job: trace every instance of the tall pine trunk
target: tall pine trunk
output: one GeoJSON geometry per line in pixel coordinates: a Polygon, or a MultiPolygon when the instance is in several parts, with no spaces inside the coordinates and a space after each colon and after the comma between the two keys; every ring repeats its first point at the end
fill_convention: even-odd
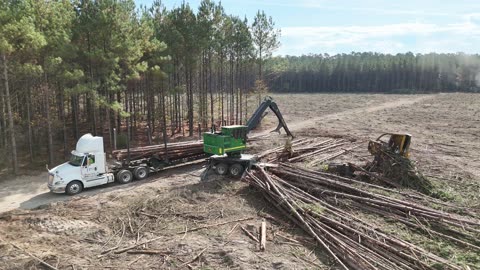
{"type": "Polygon", "coordinates": [[[30,161],[32,164],[34,160],[33,157],[34,156],[33,149],[33,137],[32,133],[31,116],[31,108],[30,110],[31,102],[31,95],[30,84],[28,87],[26,100],[27,112],[27,119],[28,135],[29,153],[30,157],[30,161]]]}
{"type": "Polygon", "coordinates": [[[45,84],[45,107],[47,126],[47,135],[48,155],[48,161],[50,166],[53,162],[53,140],[51,123],[50,112],[50,104],[49,100],[50,96],[49,91],[49,84],[48,79],[46,71],[44,74],[45,84]]]}
{"type": "Polygon", "coordinates": [[[7,123],[6,110],[5,97],[3,93],[0,93],[2,109],[1,114],[2,124],[3,130],[3,134],[2,139],[3,137],[3,142],[2,142],[4,147],[7,148],[8,144],[8,135],[7,130],[8,132],[7,123]]]}
{"type": "Polygon", "coordinates": [[[221,101],[221,122],[220,126],[223,126],[225,121],[225,117],[224,112],[225,108],[224,103],[224,82],[223,84],[224,78],[224,65],[223,54],[222,54],[220,62],[220,83],[221,101]]]}
{"type": "Polygon", "coordinates": [[[194,132],[193,126],[194,128],[193,115],[193,109],[194,111],[193,104],[193,84],[192,67],[189,67],[188,70],[189,71],[188,78],[188,96],[189,96],[187,100],[188,100],[188,112],[189,132],[189,137],[192,137],[194,132]]]}
{"type": "Polygon", "coordinates": [[[61,109],[62,128],[63,130],[63,149],[64,157],[65,159],[68,155],[68,137],[66,124],[65,105],[65,95],[63,91],[62,92],[60,97],[61,109]]]}
{"type": "Polygon", "coordinates": [[[213,82],[212,69],[212,63],[211,65],[212,57],[210,52],[209,54],[208,65],[208,70],[209,72],[208,76],[209,80],[209,85],[210,103],[210,111],[211,123],[211,127],[213,127],[215,125],[214,120],[214,108],[213,89],[213,85],[212,80],[213,82]]]}
{"type": "Polygon", "coordinates": [[[13,171],[16,176],[18,173],[18,167],[17,154],[15,134],[13,118],[12,106],[11,105],[9,85],[7,66],[7,59],[5,54],[2,54],[4,84],[5,92],[6,103],[8,116],[9,128],[10,132],[11,148],[12,159],[13,171]]]}

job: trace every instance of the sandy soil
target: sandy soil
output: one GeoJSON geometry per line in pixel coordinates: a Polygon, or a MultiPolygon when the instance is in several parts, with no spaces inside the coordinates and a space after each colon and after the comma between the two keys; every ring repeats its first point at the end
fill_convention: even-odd
{"type": "MultiPolygon", "coordinates": [[[[0,269],[33,269],[38,264],[25,250],[61,269],[138,269],[187,268],[187,262],[195,269],[330,269],[330,261],[299,231],[283,220],[256,192],[243,183],[226,179],[216,179],[206,182],[199,182],[200,164],[162,172],[145,180],[125,185],[114,184],[88,190],[78,196],[72,197],[47,193],[46,174],[0,183],[0,212],[20,208],[0,215],[0,269]],[[245,235],[241,227],[256,235],[260,224],[265,218],[268,224],[268,248],[262,253],[256,242],[245,235]],[[163,254],[145,255],[126,253],[115,253],[123,248],[153,238],[159,239],[142,247],[159,251],[163,254]],[[208,228],[190,231],[208,224],[208,228]],[[36,207],[43,208],[36,210],[22,210],[36,207]],[[25,251],[17,250],[13,243],[25,251]],[[202,255],[192,262],[202,251],[202,255]],[[296,239],[297,243],[287,239],[296,239]],[[237,219],[250,218],[242,221],[237,219]]],[[[454,93],[430,95],[358,95],[354,94],[290,95],[274,95],[288,124],[296,136],[347,137],[360,142],[375,138],[383,132],[407,131],[413,135],[411,155],[422,171],[431,177],[435,184],[451,194],[457,204],[474,208],[480,206],[478,194],[480,190],[480,142],[479,138],[480,114],[480,95],[454,93]]],[[[258,151],[282,144],[286,137],[270,134],[254,144],[251,151],[258,151]]],[[[366,147],[353,153],[348,158],[367,159],[366,147]]],[[[267,131],[276,125],[275,120],[269,115],[261,128],[267,131]]]]}

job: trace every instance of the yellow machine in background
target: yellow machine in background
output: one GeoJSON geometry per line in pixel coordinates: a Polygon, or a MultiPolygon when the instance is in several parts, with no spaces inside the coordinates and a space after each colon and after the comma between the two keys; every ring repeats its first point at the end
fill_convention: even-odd
{"type": "Polygon", "coordinates": [[[409,148],[411,140],[411,134],[405,134],[384,133],[375,140],[377,141],[370,141],[368,147],[369,152],[374,156],[378,154],[382,150],[386,150],[393,153],[397,154],[406,158],[409,158],[409,148]],[[382,140],[382,138],[389,135],[390,137],[388,141],[382,140]]]}

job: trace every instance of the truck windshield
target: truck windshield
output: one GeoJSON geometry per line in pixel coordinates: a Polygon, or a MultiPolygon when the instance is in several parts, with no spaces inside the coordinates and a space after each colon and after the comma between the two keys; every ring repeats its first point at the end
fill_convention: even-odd
{"type": "Polygon", "coordinates": [[[70,159],[69,164],[70,164],[74,166],[81,166],[82,164],[82,162],[84,158],[84,156],[79,156],[72,154],[70,159]]]}

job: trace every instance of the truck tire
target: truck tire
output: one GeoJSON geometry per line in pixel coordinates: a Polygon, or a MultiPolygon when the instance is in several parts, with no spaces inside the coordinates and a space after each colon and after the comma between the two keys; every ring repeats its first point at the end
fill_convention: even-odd
{"type": "Polygon", "coordinates": [[[226,175],[228,172],[228,165],[225,163],[218,163],[220,164],[216,164],[215,168],[215,172],[219,175],[226,175]]]}
{"type": "Polygon", "coordinates": [[[66,193],[69,195],[75,195],[80,193],[83,189],[83,184],[79,181],[76,180],[69,183],[66,187],[66,193]]]}
{"type": "Polygon", "coordinates": [[[131,171],[125,169],[118,172],[117,175],[116,179],[119,183],[124,184],[131,182],[133,178],[133,175],[131,171]]]}
{"type": "Polygon", "coordinates": [[[230,175],[231,175],[235,177],[241,177],[244,171],[244,167],[240,164],[237,163],[230,166],[229,171],[230,175]]]}
{"type": "Polygon", "coordinates": [[[143,166],[139,166],[133,170],[133,174],[136,179],[139,180],[145,179],[148,176],[149,170],[148,168],[143,166]]]}

